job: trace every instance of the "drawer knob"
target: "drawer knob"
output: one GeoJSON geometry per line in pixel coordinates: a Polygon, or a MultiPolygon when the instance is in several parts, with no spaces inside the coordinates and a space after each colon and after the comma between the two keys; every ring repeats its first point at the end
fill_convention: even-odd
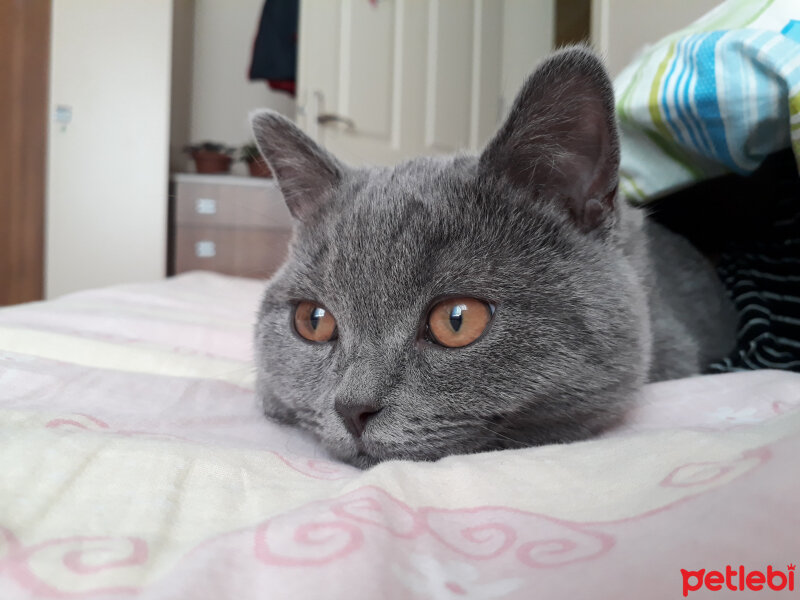
{"type": "Polygon", "coordinates": [[[215,199],[205,198],[197,198],[195,204],[195,209],[197,214],[206,215],[212,215],[217,213],[217,203],[215,199]]]}
{"type": "Polygon", "coordinates": [[[195,247],[195,253],[196,257],[201,258],[210,258],[216,256],[216,247],[213,241],[204,240],[196,242],[195,247]]]}

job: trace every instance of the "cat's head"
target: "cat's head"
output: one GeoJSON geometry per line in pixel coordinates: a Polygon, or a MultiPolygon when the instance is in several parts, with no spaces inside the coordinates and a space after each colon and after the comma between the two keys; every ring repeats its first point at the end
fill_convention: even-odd
{"type": "Polygon", "coordinates": [[[647,315],[641,287],[623,249],[620,209],[616,204],[618,146],[611,85],[599,59],[582,47],[553,54],[526,82],[504,124],[479,157],[418,158],[391,168],[354,169],[344,166],[283,117],[268,111],[253,116],[256,138],[277,179],[296,224],[288,260],[267,285],[255,336],[259,393],[267,416],[312,431],[336,457],[363,466],[388,458],[435,459],[445,455],[580,439],[614,424],[644,380],[647,367],[647,315]]]}

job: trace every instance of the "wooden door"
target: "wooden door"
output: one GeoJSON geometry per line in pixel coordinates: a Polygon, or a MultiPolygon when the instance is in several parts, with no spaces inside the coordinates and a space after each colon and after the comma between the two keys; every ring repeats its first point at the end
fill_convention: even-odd
{"type": "Polygon", "coordinates": [[[51,0],[3,0],[0,4],[0,133],[0,259],[0,306],[41,299],[43,295],[44,210],[49,48],[51,0]]]}

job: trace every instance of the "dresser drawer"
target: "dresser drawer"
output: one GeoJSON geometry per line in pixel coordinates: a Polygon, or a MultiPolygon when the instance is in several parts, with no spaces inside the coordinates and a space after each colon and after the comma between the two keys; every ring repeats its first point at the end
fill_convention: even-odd
{"type": "Polygon", "coordinates": [[[176,225],[219,226],[288,230],[292,228],[292,219],[277,185],[273,182],[257,185],[223,184],[181,181],[176,185],[175,218],[176,225]]]}
{"type": "Polygon", "coordinates": [[[255,229],[251,227],[213,227],[179,224],[175,230],[175,239],[174,270],[176,274],[192,270],[205,270],[243,277],[266,278],[272,275],[285,260],[291,232],[286,230],[255,229]]]}

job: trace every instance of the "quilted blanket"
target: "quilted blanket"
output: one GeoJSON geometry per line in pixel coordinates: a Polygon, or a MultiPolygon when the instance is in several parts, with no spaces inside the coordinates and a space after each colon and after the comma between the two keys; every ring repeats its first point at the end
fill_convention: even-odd
{"type": "Polygon", "coordinates": [[[387,462],[365,472],[332,461],[311,439],[265,420],[254,397],[251,334],[262,283],[196,272],[167,281],[78,293],[53,301],[0,310],[0,599],[41,598],[252,599],[345,598],[459,599],[464,598],[700,598],[714,589],[740,598],[734,590],[798,590],[793,567],[800,561],[800,374],[766,371],[713,375],[649,385],[625,425],[601,438],[579,443],[447,458],[434,463],[387,462]]]}

